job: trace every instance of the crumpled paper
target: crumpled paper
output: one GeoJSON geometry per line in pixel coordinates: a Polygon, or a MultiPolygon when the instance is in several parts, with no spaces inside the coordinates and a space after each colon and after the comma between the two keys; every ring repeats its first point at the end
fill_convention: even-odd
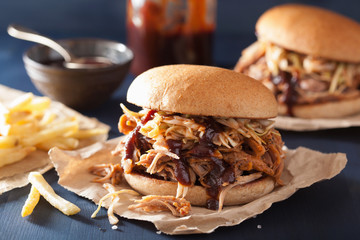
{"type": "MultiPolygon", "coordinates": [[[[340,173],[347,163],[346,155],[342,153],[325,154],[301,147],[294,150],[287,150],[284,170],[281,178],[287,185],[275,187],[274,191],[260,198],[245,205],[226,207],[220,212],[214,211],[199,207],[192,207],[192,211],[190,215],[181,218],[175,217],[168,212],[150,213],[145,213],[140,210],[132,211],[128,210],[128,206],[133,203],[134,196],[122,195],[120,203],[116,205],[114,211],[119,215],[125,218],[149,221],[153,223],[157,229],[166,234],[181,234],[210,233],[220,226],[231,226],[236,225],[247,219],[260,214],[270,207],[273,203],[287,199],[299,189],[307,187],[314,183],[325,179],[329,179],[340,173]]],[[[65,188],[81,196],[89,199],[97,203],[101,197],[108,193],[102,186],[102,184],[91,182],[96,177],[89,173],[89,168],[95,164],[108,163],[119,163],[121,157],[117,156],[112,156],[111,152],[121,138],[117,138],[103,143],[98,143],[76,151],[63,151],[56,148],[51,149],[49,153],[51,159],[59,176],[59,184],[65,188]]],[[[125,181],[118,186],[119,189],[131,189],[125,181]]],[[[110,200],[104,202],[104,207],[109,208],[110,200]]]]}
{"type": "MultiPolygon", "coordinates": [[[[28,173],[32,171],[37,171],[41,173],[44,173],[54,167],[53,166],[46,151],[36,150],[38,151],[33,152],[21,161],[8,165],[0,167],[0,195],[15,188],[22,187],[29,183],[27,179],[28,173]]],[[[94,118],[88,118],[58,102],[52,101],[50,109],[60,115],[65,116],[77,116],[81,128],[87,128],[100,127],[110,129],[110,127],[100,122],[94,118]]],[[[6,105],[16,98],[24,93],[24,92],[0,85],[0,102],[6,105]]],[[[109,135],[105,134],[88,139],[81,140],[79,148],[86,146],[99,141],[105,141],[109,135]]]]}
{"type": "Polygon", "coordinates": [[[360,126],[360,114],[355,115],[342,118],[336,119],[307,119],[299,118],[284,116],[278,116],[275,120],[275,128],[284,130],[297,131],[311,131],[328,129],[341,128],[356,127],[360,126]]]}

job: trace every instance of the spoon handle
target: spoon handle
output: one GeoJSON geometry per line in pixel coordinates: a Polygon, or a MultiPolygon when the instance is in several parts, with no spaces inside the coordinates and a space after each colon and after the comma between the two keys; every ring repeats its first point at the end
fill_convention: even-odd
{"type": "Polygon", "coordinates": [[[59,44],[53,40],[47,37],[43,36],[36,32],[30,29],[14,24],[10,24],[7,30],[9,35],[16,38],[30,41],[42,44],[47,46],[53,49],[59,53],[65,60],[67,62],[71,62],[72,59],[74,59],[73,55],[71,54],[64,48],[59,44]]]}

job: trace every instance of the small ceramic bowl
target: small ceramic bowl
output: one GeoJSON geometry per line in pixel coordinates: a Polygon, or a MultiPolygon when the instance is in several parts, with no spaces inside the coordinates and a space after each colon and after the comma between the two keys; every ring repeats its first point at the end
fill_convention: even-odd
{"type": "Polygon", "coordinates": [[[125,78],[129,70],[130,65],[133,58],[133,54],[131,50],[123,44],[113,41],[98,39],[70,39],[66,40],[60,40],[59,43],[71,52],[78,57],[94,57],[98,56],[108,58],[113,64],[101,68],[81,69],[71,69],[63,67],[63,58],[55,51],[45,46],[39,44],[32,47],[23,55],[23,59],[27,73],[35,86],[41,93],[53,99],[61,102],[75,109],[90,109],[98,106],[105,102],[115,91],[121,84],[125,78]]]}

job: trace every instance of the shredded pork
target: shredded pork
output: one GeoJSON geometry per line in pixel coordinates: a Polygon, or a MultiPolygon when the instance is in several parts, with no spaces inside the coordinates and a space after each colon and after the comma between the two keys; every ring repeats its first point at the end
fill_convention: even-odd
{"type": "Polygon", "coordinates": [[[284,154],[282,150],[283,143],[279,132],[273,128],[274,122],[270,120],[254,120],[234,118],[219,118],[192,116],[160,111],[155,112],[150,120],[145,123],[143,122],[150,110],[143,110],[137,114],[127,109],[122,105],[124,113],[119,122],[119,131],[128,134],[128,138],[117,146],[113,154],[119,154],[123,156],[122,165],[125,171],[129,173],[133,171],[146,173],[165,180],[178,182],[177,198],[186,196],[187,188],[194,185],[201,185],[207,189],[217,189],[215,185],[219,184],[219,195],[224,198],[223,187],[232,186],[237,183],[240,176],[272,176],[278,184],[282,184],[280,178],[283,167],[284,154]],[[136,140],[130,138],[132,133],[140,125],[136,140]],[[180,181],[185,172],[188,180],[187,185],[180,181]],[[133,152],[127,152],[133,144],[135,146],[133,152]],[[185,168],[183,175],[179,174],[180,168],[185,168]],[[173,149],[175,144],[180,145],[179,149],[173,149]],[[218,183],[214,183],[214,179],[218,179],[218,183]],[[259,172],[261,175],[252,175],[259,172]],[[216,171],[218,176],[213,175],[216,171]],[[181,167],[178,162],[182,163],[181,167]]]}
{"type": "Polygon", "coordinates": [[[284,101],[287,90],[289,86],[284,82],[279,81],[282,72],[287,72],[297,77],[297,82],[293,85],[296,95],[296,104],[308,104],[327,101],[337,100],[345,97],[350,98],[360,96],[360,63],[346,63],[308,55],[301,54],[287,50],[274,44],[258,40],[243,51],[241,56],[234,70],[248,75],[263,82],[268,88],[274,92],[280,102],[284,101]]]}
{"type": "Polygon", "coordinates": [[[92,166],[89,170],[93,175],[99,176],[93,180],[93,182],[104,183],[105,183],[109,181],[112,185],[116,185],[120,183],[122,181],[123,175],[123,170],[120,164],[100,164],[92,166]]]}
{"type": "Polygon", "coordinates": [[[189,214],[191,210],[191,207],[190,202],[187,201],[183,198],[178,198],[171,196],[170,196],[169,196],[147,195],[149,196],[143,196],[141,200],[137,200],[134,202],[138,204],[129,205],[129,209],[132,210],[140,208],[145,211],[147,212],[170,211],[175,216],[181,217],[189,214]]]}
{"type": "Polygon", "coordinates": [[[258,172],[259,173],[255,173],[245,176],[238,176],[235,182],[224,187],[224,188],[221,192],[219,198],[219,207],[218,211],[220,212],[222,209],[225,199],[227,192],[231,190],[233,188],[240,185],[244,185],[245,184],[253,181],[258,179],[262,177],[262,174],[258,172]]]}
{"type": "Polygon", "coordinates": [[[126,189],[116,190],[115,186],[109,183],[104,183],[103,186],[109,193],[105,195],[100,199],[98,203],[98,207],[93,213],[90,218],[95,218],[97,214],[100,210],[103,203],[106,199],[111,198],[111,202],[107,211],[108,217],[110,224],[114,225],[118,223],[118,219],[114,214],[114,210],[115,204],[119,202],[120,200],[120,194],[124,194],[139,195],[138,193],[133,190],[129,189],[126,189]]]}

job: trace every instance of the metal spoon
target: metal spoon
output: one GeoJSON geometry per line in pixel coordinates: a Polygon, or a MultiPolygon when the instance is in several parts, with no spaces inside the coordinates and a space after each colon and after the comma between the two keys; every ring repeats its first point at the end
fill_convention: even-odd
{"type": "Polygon", "coordinates": [[[34,42],[39,43],[46,46],[51,48],[57,52],[63,57],[65,61],[64,63],[64,67],[74,69],[79,69],[100,68],[112,65],[112,62],[108,58],[97,56],[99,57],[76,57],[57,42],[34,31],[30,29],[14,24],[10,24],[7,30],[9,35],[16,38],[30,41],[34,42]]]}

